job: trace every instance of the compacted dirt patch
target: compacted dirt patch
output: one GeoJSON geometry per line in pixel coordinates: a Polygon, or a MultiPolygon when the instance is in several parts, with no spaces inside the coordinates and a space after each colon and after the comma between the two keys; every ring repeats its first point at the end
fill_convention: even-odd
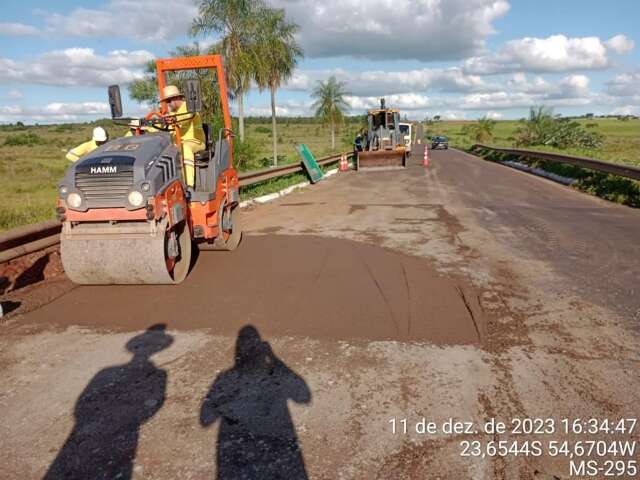
{"type": "Polygon", "coordinates": [[[352,241],[311,236],[246,236],[236,252],[202,252],[194,269],[184,283],[178,286],[90,286],[77,288],[43,308],[26,316],[23,321],[67,326],[73,325],[131,330],[143,329],[156,322],[166,322],[169,328],[184,329],[208,327],[223,335],[234,335],[243,325],[252,324],[269,336],[302,336],[308,338],[424,341],[441,344],[471,344],[482,342],[485,326],[474,289],[462,281],[445,278],[438,274],[427,261],[378,247],[352,241]]]}
{"type": "Polygon", "coordinates": [[[74,288],[73,284],[68,280],[64,274],[57,245],[41,251],[26,255],[6,263],[0,264],[0,302],[2,306],[2,314],[1,323],[12,316],[27,313],[44,305],[74,288]]]}

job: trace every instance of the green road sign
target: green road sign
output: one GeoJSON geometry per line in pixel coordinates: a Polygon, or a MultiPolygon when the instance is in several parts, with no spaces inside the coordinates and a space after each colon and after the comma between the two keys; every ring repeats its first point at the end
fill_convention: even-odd
{"type": "Polygon", "coordinates": [[[311,183],[315,183],[323,178],[323,173],[320,167],[316,161],[314,157],[305,144],[298,144],[296,148],[301,157],[303,165],[304,165],[311,180],[311,183]]]}

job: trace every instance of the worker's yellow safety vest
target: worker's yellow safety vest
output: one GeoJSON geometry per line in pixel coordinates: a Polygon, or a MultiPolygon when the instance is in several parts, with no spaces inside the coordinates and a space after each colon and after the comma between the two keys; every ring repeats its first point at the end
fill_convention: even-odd
{"type": "Polygon", "coordinates": [[[186,102],[183,102],[177,111],[172,114],[176,116],[177,123],[179,124],[182,141],[196,141],[205,144],[205,137],[200,114],[196,112],[192,113],[188,112],[186,102]]]}
{"type": "Polygon", "coordinates": [[[93,151],[99,147],[94,140],[90,140],[79,145],[73,148],[66,153],[66,158],[70,161],[74,162],[78,160],[82,157],[93,151]]]}

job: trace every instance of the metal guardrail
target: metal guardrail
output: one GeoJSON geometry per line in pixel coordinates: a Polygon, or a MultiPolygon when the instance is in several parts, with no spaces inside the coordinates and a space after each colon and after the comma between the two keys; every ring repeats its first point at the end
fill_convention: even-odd
{"type": "MultiPolygon", "coordinates": [[[[253,185],[270,179],[277,178],[291,174],[304,171],[304,169],[301,163],[291,164],[259,170],[251,172],[247,172],[239,175],[239,183],[241,187],[253,185]]],[[[343,153],[327,157],[317,160],[317,163],[322,166],[339,161],[342,155],[353,156],[352,151],[343,153]]]]}
{"type": "MultiPolygon", "coordinates": [[[[61,230],[61,224],[57,219],[36,224],[28,225],[11,230],[0,235],[0,264],[14,259],[50,247],[59,243],[59,234],[61,230]]],[[[241,187],[249,186],[273,179],[304,171],[302,163],[285,165],[251,172],[239,173],[239,183],[241,187]]],[[[326,157],[316,160],[319,165],[324,166],[339,161],[342,155],[352,156],[353,152],[345,152],[340,154],[326,157]]]]}
{"type": "Polygon", "coordinates": [[[479,150],[488,150],[528,158],[532,158],[573,165],[597,171],[616,175],[635,180],[640,180],[640,168],[626,165],[618,164],[582,157],[578,157],[539,151],[503,148],[488,146],[481,144],[476,144],[471,147],[472,151],[479,150]]]}

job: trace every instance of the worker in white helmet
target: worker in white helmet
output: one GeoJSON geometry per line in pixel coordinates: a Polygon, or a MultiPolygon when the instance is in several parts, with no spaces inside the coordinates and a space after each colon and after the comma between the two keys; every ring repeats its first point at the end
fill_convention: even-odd
{"type": "Polygon", "coordinates": [[[66,158],[70,161],[74,162],[78,160],[82,157],[93,151],[108,141],[108,135],[105,129],[101,127],[94,127],[93,132],[92,139],[77,146],[68,151],[66,158]]]}
{"type": "Polygon", "coordinates": [[[186,179],[187,186],[194,186],[195,171],[194,154],[205,149],[205,136],[200,115],[198,112],[188,112],[187,108],[187,104],[184,97],[175,85],[169,85],[164,88],[162,92],[161,101],[166,103],[169,112],[176,116],[176,120],[179,126],[183,148],[183,159],[185,167],[186,179]]]}
{"type": "Polygon", "coordinates": [[[141,126],[141,123],[139,119],[132,119],[129,124],[129,130],[125,133],[125,137],[133,136],[139,133],[140,134],[155,132],[159,131],[158,130],[148,125],[141,126]]]}

